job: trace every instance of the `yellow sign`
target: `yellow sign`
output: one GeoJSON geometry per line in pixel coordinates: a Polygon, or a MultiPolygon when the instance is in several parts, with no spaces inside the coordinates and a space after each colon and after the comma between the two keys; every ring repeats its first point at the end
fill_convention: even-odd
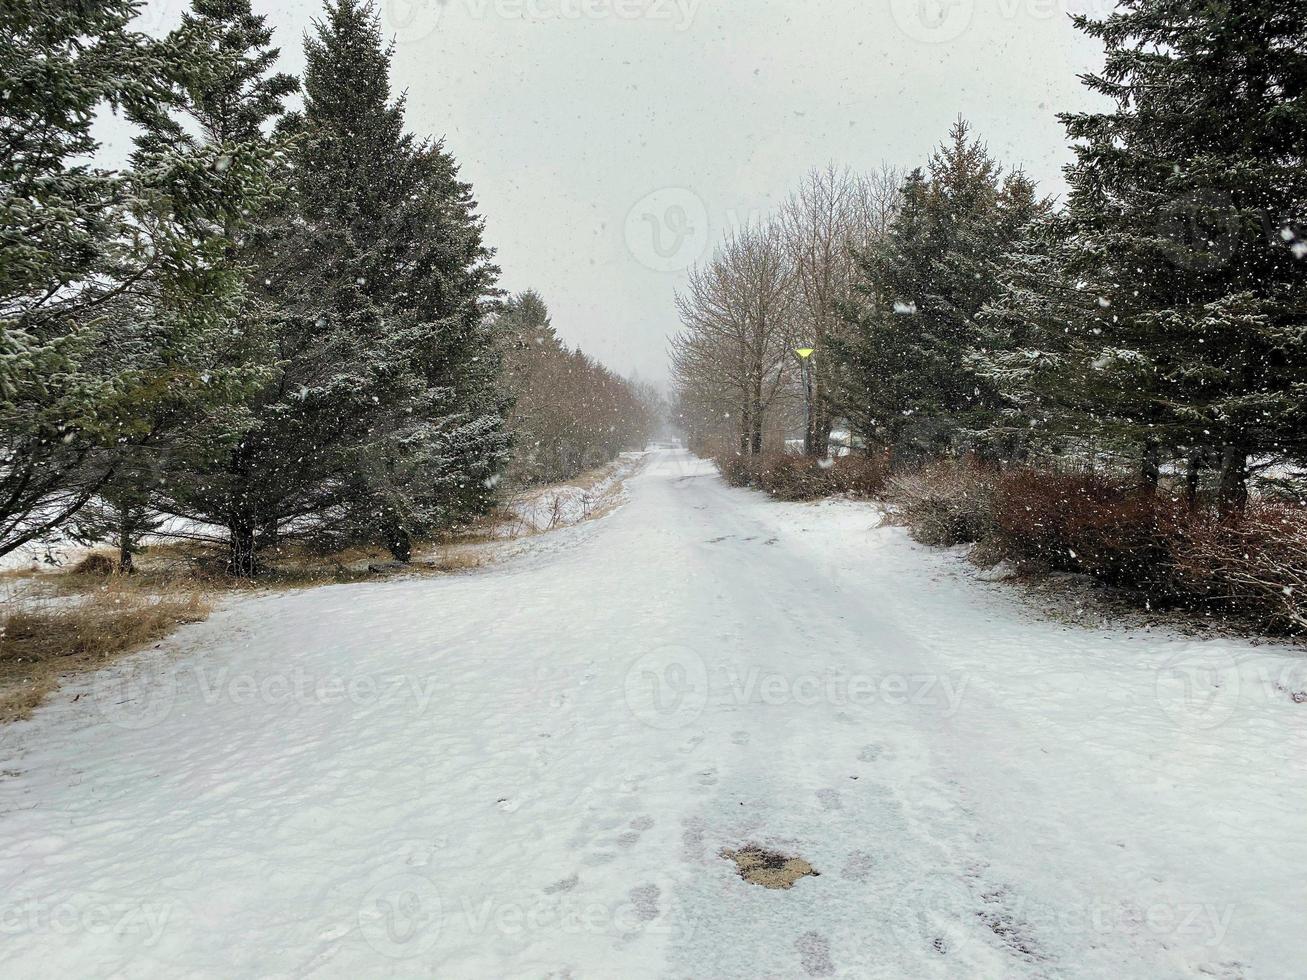
{"type": "Polygon", "coordinates": [[[802,359],[807,360],[815,353],[815,349],[807,348],[802,349],[798,349],[794,352],[802,359]]]}

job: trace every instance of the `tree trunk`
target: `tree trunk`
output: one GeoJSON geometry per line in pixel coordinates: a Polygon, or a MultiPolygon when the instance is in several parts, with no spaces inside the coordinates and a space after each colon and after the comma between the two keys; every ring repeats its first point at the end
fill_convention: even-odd
{"type": "Polygon", "coordinates": [[[232,494],[227,501],[229,512],[228,524],[229,548],[228,572],[234,576],[242,578],[254,578],[259,571],[256,532],[257,524],[255,508],[247,494],[248,482],[249,447],[243,440],[233,451],[229,465],[229,472],[232,478],[232,494]]]}
{"type": "Polygon", "coordinates": [[[763,424],[762,391],[761,376],[754,382],[751,423],[752,451],[753,455],[761,455],[763,448],[763,424]]]}
{"type": "Polygon", "coordinates": [[[116,507],[118,547],[119,552],[118,563],[118,570],[122,573],[131,574],[134,570],[134,563],[133,554],[134,548],[132,516],[128,506],[120,503],[116,507]]]}
{"type": "Polygon", "coordinates": [[[1160,481],[1161,455],[1161,445],[1156,439],[1148,438],[1143,442],[1141,458],[1140,483],[1142,488],[1147,491],[1156,491],[1160,481]]]}
{"type": "Polygon", "coordinates": [[[410,564],[412,555],[412,542],[407,530],[396,524],[392,524],[387,531],[387,546],[395,560],[404,564],[410,564]]]}
{"type": "Polygon", "coordinates": [[[130,574],[134,572],[134,561],[131,537],[125,526],[120,526],[118,569],[121,573],[130,574]]]}
{"type": "Polygon", "coordinates": [[[256,539],[253,521],[243,518],[236,518],[231,521],[229,528],[229,554],[228,571],[235,576],[245,578],[254,578],[259,570],[259,565],[256,547],[256,539]]]}
{"type": "Polygon", "coordinates": [[[1248,500],[1248,453],[1244,445],[1228,444],[1223,447],[1218,498],[1220,510],[1223,515],[1241,514],[1245,511],[1248,500]]]}
{"type": "Polygon", "coordinates": [[[812,442],[812,455],[819,458],[827,458],[831,452],[831,438],[832,420],[830,415],[815,408],[814,421],[814,428],[812,442]]]}
{"type": "Polygon", "coordinates": [[[813,372],[812,395],[812,426],[810,455],[823,459],[830,455],[830,442],[832,423],[832,414],[826,394],[826,387],[822,380],[820,372],[813,372]]]}
{"type": "Polygon", "coordinates": [[[1189,510],[1193,511],[1197,509],[1202,454],[1200,450],[1195,449],[1191,453],[1188,460],[1185,483],[1185,498],[1189,510]]]}

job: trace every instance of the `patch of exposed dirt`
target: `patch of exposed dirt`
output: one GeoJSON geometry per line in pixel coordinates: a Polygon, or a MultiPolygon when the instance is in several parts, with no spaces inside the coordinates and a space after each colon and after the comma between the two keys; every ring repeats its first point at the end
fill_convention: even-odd
{"type": "Polygon", "coordinates": [[[740,877],[749,882],[770,889],[789,889],[800,879],[807,876],[821,876],[808,861],[800,857],[790,857],[753,845],[747,845],[735,851],[724,849],[720,857],[733,861],[737,866],[740,877]]]}

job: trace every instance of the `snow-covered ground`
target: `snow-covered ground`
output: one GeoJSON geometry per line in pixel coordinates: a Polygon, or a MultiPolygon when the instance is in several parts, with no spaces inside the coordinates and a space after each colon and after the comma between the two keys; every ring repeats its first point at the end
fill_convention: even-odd
{"type": "Polygon", "coordinates": [[[646,452],[622,453],[619,458],[596,473],[588,474],[570,483],[529,488],[517,494],[507,502],[505,509],[510,518],[499,526],[499,536],[515,537],[549,531],[574,525],[602,513],[622,502],[626,480],[644,463],[646,452]]]}
{"type": "Polygon", "coordinates": [[[1154,633],[1071,628],[1037,618],[1004,587],[980,583],[951,556],[917,548],[863,504],[783,504],[723,485],[708,465],[679,452],[659,452],[630,483],[628,503],[606,517],[531,539],[515,559],[468,574],[335,587],[238,601],[132,662],[67,686],[33,720],[0,731],[0,956],[6,976],[243,977],[1301,977],[1303,912],[1307,905],[1307,713],[1304,659],[1289,649],[1154,633]],[[807,859],[819,873],[776,892],[742,881],[720,851],[751,842],[807,859]]]}

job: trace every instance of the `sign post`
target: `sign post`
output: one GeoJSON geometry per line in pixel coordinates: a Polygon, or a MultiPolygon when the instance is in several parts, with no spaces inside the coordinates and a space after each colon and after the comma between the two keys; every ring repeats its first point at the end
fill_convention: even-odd
{"type": "Polygon", "coordinates": [[[809,456],[813,455],[814,446],[811,365],[812,358],[815,353],[815,349],[809,348],[800,348],[795,351],[801,363],[805,397],[806,421],[804,443],[804,455],[809,456]]]}

